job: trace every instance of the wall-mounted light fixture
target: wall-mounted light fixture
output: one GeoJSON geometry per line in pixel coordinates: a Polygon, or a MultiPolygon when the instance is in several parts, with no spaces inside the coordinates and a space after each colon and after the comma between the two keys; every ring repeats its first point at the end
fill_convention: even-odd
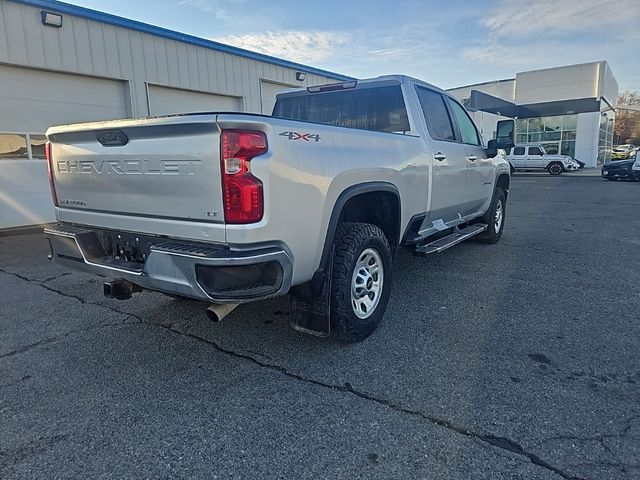
{"type": "Polygon", "coordinates": [[[296,72],[296,80],[299,81],[304,81],[306,78],[306,73],[304,72],[296,72]]]}
{"type": "Polygon", "coordinates": [[[41,17],[43,25],[51,26],[57,28],[61,28],[62,26],[63,19],[62,15],[57,13],[49,12],[43,10],[41,13],[41,17]]]}

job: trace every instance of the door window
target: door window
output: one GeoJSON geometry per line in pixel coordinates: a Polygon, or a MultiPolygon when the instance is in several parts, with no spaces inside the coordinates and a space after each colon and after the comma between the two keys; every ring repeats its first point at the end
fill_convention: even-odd
{"type": "Polygon", "coordinates": [[[419,100],[427,125],[430,136],[435,140],[455,141],[454,129],[446,107],[444,97],[440,94],[434,91],[425,88],[417,87],[417,92],[419,100]]]}
{"type": "Polygon", "coordinates": [[[513,149],[513,153],[511,154],[515,155],[520,156],[525,154],[525,147],[514,147],[513,149]]]}
{"type": "Polygon", "coordinates": [[[45,150],[46,137],[43,135],[38,135],[30,134],[29,137],[30,144],[32,156],[33,159],[46,159],[45,150]]]}
{"type": "Polygon", "coordinates": [[[448,101],[459,128],[462,142],[466,144],[476,145],[480,145],[479,137],[475,125],[463,107],[456,102],[448,98],[448,101]]]}
{"type": "Polygon", "coordinates": [[[532,147],[529,147],[529,148],[528,152],[530,156],[541,156],[542,154],[542,152],[540,148],[536,146],[532,147]]]}

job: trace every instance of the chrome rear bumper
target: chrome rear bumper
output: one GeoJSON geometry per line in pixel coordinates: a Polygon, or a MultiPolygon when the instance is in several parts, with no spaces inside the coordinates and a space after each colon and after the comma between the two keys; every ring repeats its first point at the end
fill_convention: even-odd
{"type": "Polygon", "coordinates": [[[143,288],[216,303],[244,303],[286,294],[291,286],[292,272],[292,262],[286,251],[276,247],[261,248],[245,251],[233,251],[218,245],[198,243],[181,240],[159,238],[150,247],[144,263],[132,262],[115,258],[106,254],[95,232],[89,227],[84,228],[65,224],[58,224],[43,231],[51,246],[51,260],[68,267],[107,277],[123,278],[143,288]]]}

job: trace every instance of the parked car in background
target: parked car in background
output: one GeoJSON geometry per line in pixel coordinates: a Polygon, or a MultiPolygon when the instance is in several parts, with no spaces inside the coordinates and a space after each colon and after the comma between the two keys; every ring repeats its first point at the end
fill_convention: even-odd
{"type": "Polygon", "coordinates": [[[613,147],[612,152],[612,157],[611,155],[612,160],[621,160],[626,159],[633,158],[636,146],[632,144],[623,144],[625,145],[620,145],[613,147]]]}
{"type": "MultiPolygon", "coordinates": [[[[634,159],[619,160],[610,162],[603,165],[601,173],[602,177],[608,180],[618,180],[622,179],[633,180],[637,180],[639,176],[635,170],[637,161],[634,157],[634,159]]],[[[640,168],[638,172],[640,174],[640,168]]]]}
{"type": "Polygon", "coordinates": [[[520,170],[546,170],[552,175],[559,175],[566,171],[576,170],[580,168],[580,164],[569,156],[556,154],[554,155],[547,153],[542,145],[538,144],[519,144],[511,148],[507,158],[511,166],[511,171],[520,170]]]}
{"type": "Polygon", "coordinates": [[[637,148],[635,154],[635,161],[632,167],[632,175],[634,180],[636,181],[640,181],[640,148],[637,148]]]}

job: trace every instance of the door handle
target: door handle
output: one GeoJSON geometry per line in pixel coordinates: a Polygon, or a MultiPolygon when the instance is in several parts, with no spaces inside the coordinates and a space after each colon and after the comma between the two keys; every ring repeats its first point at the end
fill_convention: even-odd
{"type": "Polygon", "coordinates": [[[439,160],[437,161],[442,161],[446,159],[446,155],[441,152],[438,152],[434,154],[434,159],[439,160]]]}
{"type": "Polygon", "coordinates": [[[472,161],[476,161],[478,157],[475,155],[471,155],[467,157],[468,160],[474,162],[472,161]]]}

